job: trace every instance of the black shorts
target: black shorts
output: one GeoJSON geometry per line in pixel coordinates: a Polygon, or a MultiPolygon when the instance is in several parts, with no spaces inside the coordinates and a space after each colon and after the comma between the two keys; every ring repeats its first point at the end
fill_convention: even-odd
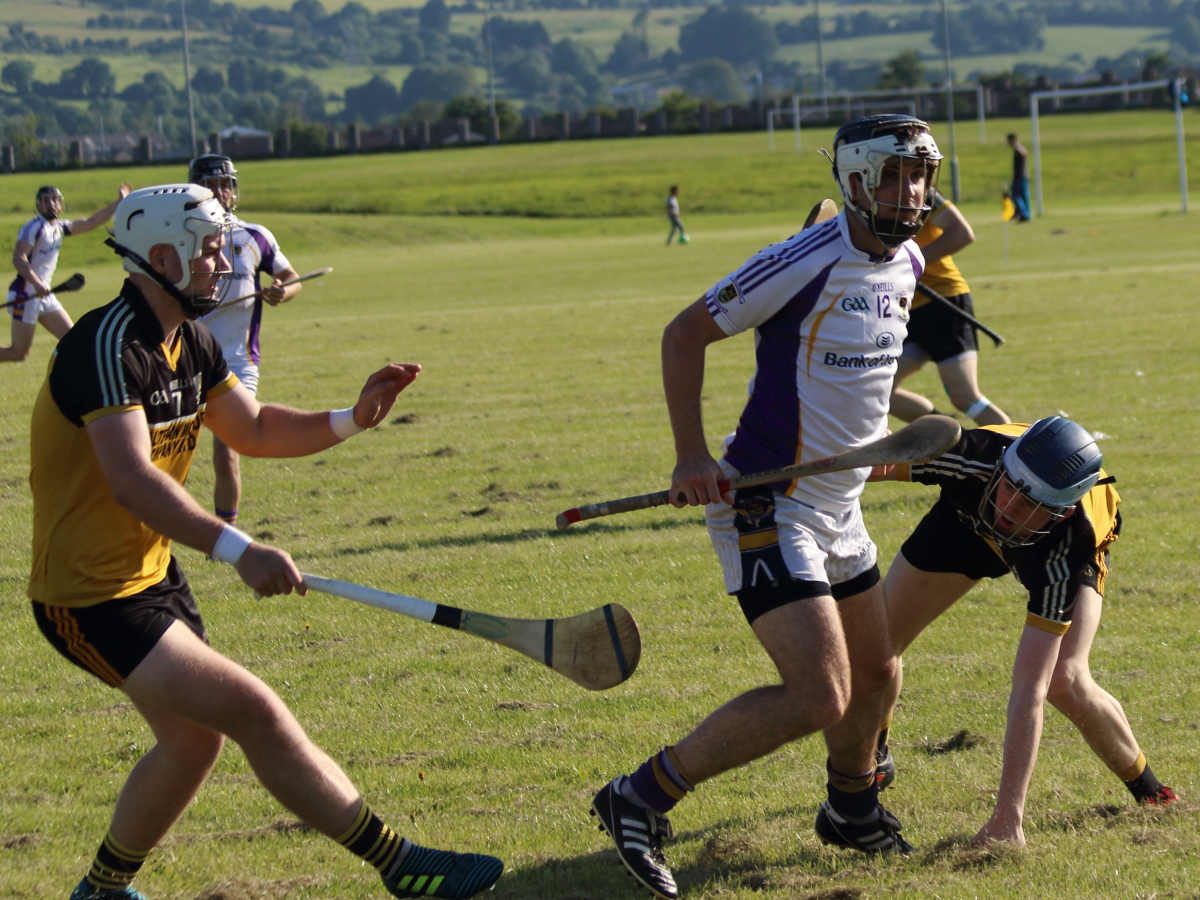
{"type": "MultiPolygon", "coordinates": [[[[936,301],[931,300],[926,304],[911,311],[905,346],[914,345],[922,350],[936,363],[940,363],[970,351],[977,351],[978,345],[974,326],[936,301]]],[[[947,298],[953,305],[974,316],[972,297],[968,292],[947,298]]]]}
{"type": "Polygon", "coordinates": [[[166,576],[163,580],[139,593],[86,607],[71,608],[32,602],[34,617],[43,634],[55,649],[69,661],[114,687],[118,687],[146,657],[175,620],[183,621],[198,637],[207,642],[204,626],[189,586],[175,559],[171,557],[166,576]]]}
{"type": "Polygon", "coordinates": [[[998,578],[1009,573],[1009,567],[983,539],[958,518],[956,514],[938,503],[928,513],[901,547],[901,552],[911,565],[924,572],[961,574],[973,580],[985,578],[998,578]]]}
{"type": "MultiPolygon", "coordinates": [[[[938,503],[932,508],[901,547],[901,553],[912,566],[923,572],[961,574],[973,580],[1001,578],[1012,570],[975,531],[959,519],[953,511],[938,503]]],[[[1082,566],[1079,583],[1100,592],[1100,568],[1098,563],[1103,560],[1106,570],[1109,556],[1107,550],[1093,560],[1089,560],[1082,566]]]]}

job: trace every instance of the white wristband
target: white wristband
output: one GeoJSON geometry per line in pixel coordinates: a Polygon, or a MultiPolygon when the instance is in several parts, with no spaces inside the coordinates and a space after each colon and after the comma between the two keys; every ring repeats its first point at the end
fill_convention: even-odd
{"type": "Polygon", "coordinates": [[[225,525],[212,550],[211,555],[212,559],[235,566],[252,542],[251,536],[230,525],[225,525]]]}
{"type": "Polygon", "coordinates": [[[353,417],[353,408],[334,410],[330,412],[329,422],[331,429],[338,438],[344,441],[366,430],[355,423],[353,417]]]}

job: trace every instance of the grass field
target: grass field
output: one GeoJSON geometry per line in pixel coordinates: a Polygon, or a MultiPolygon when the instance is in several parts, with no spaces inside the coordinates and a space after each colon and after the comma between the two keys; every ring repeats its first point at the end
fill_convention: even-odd
{"type": "MultiPolygon", "coordinates": [[[[623,900],[646,896],[632,888],[585,812],[592,792],[733,695],[774,677],[721,581],[697,511],[653,510],[558,533],[552,517],[567,506],[661,487],[674,461],[659,382],[658,337],[669,318],[753,251],[794,231],[811,203],[830,192],[794,153],[767,154],[764,135],[613,142],[248,165],[241,170],[248,217],[272,227],[297,269],[336,267],[290,305],[266,314],[263,399],[313,408],[347,404],[365,375],[389,359],[420,361],[426,368],[385,425],[314,459],[245,462],[245,528],[292,552],[302,569],[507,615],[565,615],[617,600],[638,616],[645,646],[641,668],[625,686],[591,695],[528,660],[482,642],[323,596],[256,601],[227,568],[180,549],[215,645],[272,684],[396,829],[422,843],[493,851],[509,863],[495,900],[623,900]],[[668,179],[681,182],[692,245],[667,249],[657,207],[668,179]],[[525,216],[501,215],[539,174],[558,187],[525,216]],[[330,198],[358,197],[336,214],[330,198]],[[387,213],[363,214],[381,196],[387,213]]],[[[1105,438],[1106,466],[1118,476],[1126,516],[1093,660],[1099,682],[1121,700],[1155,771],[1186,799],[1164,812],[1139,811],[1062,716],[1050,711],[1029,799],[1024,852],[982,852],[964,843],[987,817],[998,780],[1011,659],[1024,619],[1021,590],[1010,578],[980,586],[912,647],[893,742],[901,777],[886,799],[920,852],[908,860],[872,861],[821,847],[811,828],[824,783],[822,742],[810,739],[706,784],[677,810],[668,854],[688,900],[740,898],[1099,898],[1200,897],[1195,744],[1200,723],[1200,617],[1192,515],[1198,504],[1195,321],[1190,275],[1200,276],[1196,218],[1178,215],[1173,199],[1170,123],[1135,114],[1048,121],[1046,163],[1059,162],[1046,218],[1010,230],[1010,261],[1005,265],[993,188],[1003,176],[1002,123],[989,123],[989,145],[958,145],[977,244],[959,256],[981,317],[1010,341],[981,351],[982,387],[1020,421],[1063,410],[1105,438]],[[971,750],[937,752],[961,728],[979,738],[971,750]]],[[[125,774],[152,739],[128,703],[54,654],[36,631],[23,594],[29,561],[28,416],[52,344],[41,333],[29,363],[0,370],[8,387],[0,401],[0,721],[0,898],[64,897],[89,863],[125,774]]],[[[199,798],[138,879],[153,900],[347,900],[383,896],[370,868],[299,825],[256,784],[239,750],[231,745],[199,798]]],[[[704,405],[713,446],[735,423],[754,358],[745,337],[710,350],[704,405]]],[[[934,499],[918,485],[871,486],[863,510],[885,563],[934,499]]],[[[67,241],[60,272],[85,271],[90,287],[67,303],[74,316],[111,298],[121,278],[96,236],[67,241]]],[[[168,169],[67,173],[59,180],[73,208],[90,210],[122,175],[179,175],[168,169]]],[[[0,178],[0,232],[10,241],[38,178],[0,178]]],[[[188,486],[207,505],[213,483],[205,443],[188,486]]],[[[913,386],[937,398],[936,377],[922,372],[913,386]]]]}

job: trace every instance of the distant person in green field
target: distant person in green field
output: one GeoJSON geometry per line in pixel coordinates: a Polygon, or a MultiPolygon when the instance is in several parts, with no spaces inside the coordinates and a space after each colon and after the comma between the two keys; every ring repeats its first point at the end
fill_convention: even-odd
{"type": "Polygon", "coordinates": [[[1028,222],[1031,216],[1030,203],[1028,159],[1028,152],[1020,143],[1018,137],[1015,133],[1009,133],[1006,140],[1013,151],[1013,172],[1011,186],[1011,195],[1016,208],[1018,222],[1028,222]]]}
{"type": "Polygon", "coordinates": [[[672,185],[669,190],[669,194],[666,203],[666,213],[672,226],[665,244],[669,247],[678,230],[680,244],[687,244],[690,240],[681,219],[678,199],[679,189],[677,185],[672,185]]]}
{"type": "Polygon", "coordinates": [[[22,362],[29,357],[37,324],[41,324],[58,340],[72,327],[73,322],[51,290],[63,238],[92,230],[110,219],[118,204],[131,190],[130,184],[121,184],[118,193],[118,198],[88,218],[74,221],[61,218],[64,208],[64,196],[57,187],[50,185],[39,188],[35,200],[37,215],[23,226],[18,234],[12,258],[17,277],[10,285],[8,294],[9,312],[12,319],[12,344],[8,347],[0,347],[0,361],[22,362]]]}

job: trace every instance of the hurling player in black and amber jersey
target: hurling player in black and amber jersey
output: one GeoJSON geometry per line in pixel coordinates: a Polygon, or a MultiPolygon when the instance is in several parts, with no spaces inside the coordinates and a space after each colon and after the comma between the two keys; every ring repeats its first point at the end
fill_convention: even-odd
{"type": "Polygon", "coordinates": [[[999,578],[1011,571],[1029,594],[1024,628],[1014,664],[1001,779],[994,813],[973,839],[978,843],[994,840],[1025,844],[1022,824],[1025,800],[1040,741],[1044,701],[1048,700],[1076,726],[1096,755],[1123,781],[1138,803],[1161,805],[1176,800],[1174,792],[1156,779],[1139,747],[1119,702],[1096,684],[1089,670],[1089,653],[1099,625],[1111,545],[1120,532],[1119,496],[1101,465],[1103,458],[1091,435],[1074,422],[1055,416],[1031,425],[996,425],[965,431],[955,448],[925,464],[902,466],[872,480],[912,481],[941,487],[940,498],[902,546],[888,572],[884,585],[897,674],[882,700],[885,713],[877,743],[877,778],[886,786],[896,773],[887,745],[888,728],[901,686],[899,657],[928,625],[983,578],[999,578]]]}
{"type": "Polygon", "coordinates": [[[175,540],[234,566],[244,582],[265,596],[305,591],[300,574],[287,552],[260,544],[203,509],[183,487],[202,423],[239,453],[270,458],[312,455],[379,423],[421,368],[411,364],[389,365],[370,376],[353,408],[312,413],[259,403],[227,369],[218,343],[196,318],[214,307],[229,219],[209,189],[195,185],[167,185],[133,192],[117,207],[112,245],[131,274],[116,301],[87,315],[60,341],[35,408],[32,426],[33,568],[28,591],[37,623],[47,640],[68,660],[126,693],[153,731],[157,742],[137,763],[123,788],[109,829],[88,872],[71,895],[72,900],[146,900],[131,884],[145,859],[183,813],[215,763],[227,735],[240,745],[261,783],[298,818],[376,867],[393,897],[468,898],[493,885],[504,867],[497,858],[423,848],[401,838],[374,815],[343,771],[311,741],[279,697],[259,679],[210,647],[194,598],[169,548],[175,540]]]}

